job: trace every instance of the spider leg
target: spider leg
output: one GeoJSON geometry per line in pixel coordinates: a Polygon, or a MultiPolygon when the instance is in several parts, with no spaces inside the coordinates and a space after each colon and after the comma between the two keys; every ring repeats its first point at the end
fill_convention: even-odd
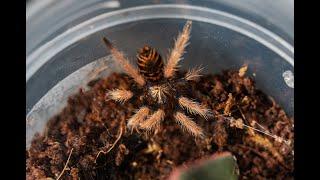
{"type": "Polygon", "coordinates": [[[199,67],[196,67],[191,69],[187,72],[185,76],[185,80],[190,81],[198,81],[202,75],[200,74],[203,69],[200,65],[199,67]]]}
{"type": "Polygon", "coordinates": [[[179,124],[182,129],[187,131],[191,134],[196,137],[202,137],[204,136],[202,128],[197,125],[192,119],[184,114],[185,113],[180,112],[176,112],[174,115],[174,117],[175,121],[179,124]]]}
{"type": "Polygon", "coordinates": [[[145,119],[146,119],[149,114],[150,110],[150,109],[146,107],[142,107],[128,120],[127,127],[132,130],[131,131],[135,128],[137,128],[140,123],[141,122],[145,119]]]}
{"type": "Polygon", "coordinates": [[[187,21],[187,22],[184,26],[182,33],[179,34],[176,40],[173,48],[170,53],[168,58],[167,63],[164,68],[164,77],[167,78],[171,78],[175,73],[179,67],[178,63],[182,58],[185,48],[188,44],[189,38],[190,38],[190,34],[192,23],[192,21],[187,21]]]}
{"type": "Polygon", "coordinates": [[[118,89],[113,89],[115,90],[111,90],[106,93],[106,96],[111,99],[118,102],[122,103],[128,101],[131,97],[132,99],[133,93],[131,91],[118,89]]]}
{"type": "Polygon", "coordinates": [[[160,125],[161,121],[163,120],[165,116],[165,112],[161,109],[159,109],[148,118],[144,121],[140,123],[140,128],[145,130],[150,131],[157,129],[160,125]]]}
{"type": "Polygon", "coordinates": [[[206,108],[200,104],[196,102],[185,97],[181,96],[178,100],[180,107],[187,110],[190,113],[195,115],[196,114],[200,115],[202,117],[207,120],[208,118],[212,116],[212,114],[211,110],[206,108]]]}
{"type": "Polygon", "coordinates": [[[114,46],[108,39],[104,37],[103,40],[106,46],[110,49],[111,53],[114,58],[115,61],[125,72],[127,74],[135,80],[139,85],[143,86],[145,83],[145,81],[143,77],[135,67],[130,64],[128,59],[126,58],[122,52],[121,52],[116,48],[114,46]]]}

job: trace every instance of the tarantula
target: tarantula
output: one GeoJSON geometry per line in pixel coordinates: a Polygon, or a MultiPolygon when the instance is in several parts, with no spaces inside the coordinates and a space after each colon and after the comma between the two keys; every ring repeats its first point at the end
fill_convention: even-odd
{"type": "Polygon", "coordinates": [[[137,111],[128,121],[127,125],[129,129],[140,129],[150,131],[157,129],[165,118],[173,118],[180,126],[180,127],[196,137],[203,137],[204,135],[202,128],[197,125],[190,117],[184,114],[182,110],[186,110],[190,115],[198,115],[207,120],[212,114],[210,110],[199,103],[192,100],[187,97],[190,92],[190,81],[197,81],[201,77],[200,73],[203,68],[197,67],[190,70],[181,78],[177,77],[177,72],[179,68],[179,63],[182,59],[185,48],[188,44],[192,23],[191,21],[187,21],[182,31],[178,36],[175,42],[173,49],[170,52],[166,63],[165,65],[159,53],[153,48],[149,46],[145,46],[138,51],[137,58],[137,63],[138,69],[131,65],[126,57],[107,39],[103,38],[104,43],[110,50],[114,60],[124,71],[124,72],[134,80],[136,85],[129,90],[118,89],[114,89],[107,92],[107,97],[118,102],[124,102],[135,98],[141,100],[143,105],[137,111]]]}

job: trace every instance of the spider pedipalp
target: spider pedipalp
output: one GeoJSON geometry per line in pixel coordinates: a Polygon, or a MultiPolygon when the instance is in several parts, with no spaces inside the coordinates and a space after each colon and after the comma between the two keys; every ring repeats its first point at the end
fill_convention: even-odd
{"type": "Polygon", "coordinates": [[[149,108],[144,106],[145,107],[141,107],[128,121],[127,126],[131,131],[135,128],[139,128],[138,127],[142,121],[144,121],[148,116],[150,112],[150,109],[149,108]]]}
{"type": "Polygon", "coordinates": [[[144,130],[149,131],[151,131],[157,129],[160,125],[161,121],[163,121],[165,117],[165,112],[161,109],[159,109],[155,112],[145,120],[141,122],[139,127],[144,130]]]}

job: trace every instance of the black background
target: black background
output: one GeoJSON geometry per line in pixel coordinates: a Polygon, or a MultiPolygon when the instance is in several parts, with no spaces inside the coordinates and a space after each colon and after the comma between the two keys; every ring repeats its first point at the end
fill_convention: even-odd
{"type": "Polygon", "coordinates": [[[315,179],[319,178],[318,171],[319,173],[319,154],[320,152],[318,146],[320,141],[319,137],[320,129],[319,123],[320,119],[319,116],[320,110],[318,82],[320,82],[319,75],[319,44],[319,14],[318,5],[314,3],[304,1],[304,2],[297,0],[295,3],[295,45],[294,43],[295,51],[295,175],[296,179],[315,179]]]}
{"type": "Polygon", "coordinates": [[[1,107],[0,130],[1,134],[0,138],[1,160],[1,175],[0,179],[25,179],[25,111],[25,55],[25,36],[26,21],[25,23],[26,15],[26,6],[25,1],[11,0],[13,1],[5,1],[1,3],[1,46],[1,69],[0,73],[1,79],[1,107]]]}

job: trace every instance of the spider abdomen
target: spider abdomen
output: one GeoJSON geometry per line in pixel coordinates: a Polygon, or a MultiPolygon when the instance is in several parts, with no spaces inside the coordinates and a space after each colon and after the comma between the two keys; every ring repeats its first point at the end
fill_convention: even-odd
{"type": "Polygon", "coordinates": [[[156,81],[160,80],[163,76],[163,68],[164,66],[163,61],[160,55],[155,49],[148,46],[144,46],[144,47],[140,49],[137,55],[137,62],[140,73],[148,80],[151,81],[156,81]]]}

